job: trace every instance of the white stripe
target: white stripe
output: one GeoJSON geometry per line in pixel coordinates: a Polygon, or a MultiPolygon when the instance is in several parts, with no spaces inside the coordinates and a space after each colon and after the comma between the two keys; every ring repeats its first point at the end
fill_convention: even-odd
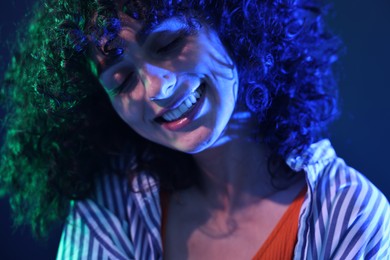
{"type": "MultiPolygon", "coordinates": [[[[377,234],[369,242],[365,251],[366,251],[366,253],[370,252],[370,250],[382,241],[382,243],[385,242],[386,238],[382,237],[385,235],[383,234],[387,234],[387,240],[389,240],[390,234],[389,226],[390,216],[387,216],[387,220],[385,215],[384,220],[385,222],[381,225],[379,230],[377,234]]],[[[385,201],[382,200],[380,205],[379,205],[378,209],[383,209],[389,206],[388,205],[385,201]]],[[[381,254],[381,251],[380,251],[376,253],[378,254],[377,255],[381,254]]],[[[382,247],[383,251],[385,250],[384,247],[382,247]]],[[[375,257],[375,256],[376,255],[372,256],[375,257]]]]}
{"type": "Polygon", "coordinates": [[[58,260],[65,259],[65,257],[64,256],[67,249],[66,245],[65,247],[66,242],[66,238],[69,227],[70,226],[66,225],[62,233],[58,250],[56,258],[58,260]]]}
{"type": "Polygon", "coordinates": [[[125,259],[126,257],[123,249],[120,243],[118,238],[114,232],[112,228],[109,228],[109,224],[100,211],[100,210],[91,200],[86,200],[84,203],[89,205],[94,213],[98,216],[99,220],[106,226],[105,230],[102,230],[89,210],[85,207],[83,203],[78,203],[78,208],[86,217],[85,221],[88,223],[89,227],[93,229],[96,235],[98,235],[109,247],[108,249],[113,251],[125,259]]]}
{"type": "MultiPolygon", "coordinates": [[[[359,253],[364,258],[363,253],[368,253],[380,240],[381,246],[377,254],[378,259],[390,259],[390,219],[389,204],[384,196],[370,183],[357,172],[346,166],[343,160],[337,158],[333,149],[328,141],[323,141],[311,146],[306,153],[289,158],[288,164],[298,170],[304,169],[309,191],[301,207],[298,231],[298,239],[295,251],[294,259],[313,259],[313,252],[317,252],[317,258],[327,255],[331,255],[336,248],[335,259],[340,258],[344,253],[348,253],[347,259],[352,257],[359,253]],[[363,234],[354,245],[352,238],[365,227],[363,234]],[[330,226],[332,222],[336,223],[334,236],[330,236],[330,226]],[[358,196],[353,196],[355,191],[362,182],[362,189],[358,196]],[[350,215],[346,215],[350,204],[356,202],[350,215]],[[324,221],[325,233],[320,233],[320,221],[324,221]],[[368,204],[361,208],[365,196],[369,196],[368,204]],[[330,252],[324,252],[327,243],[331,243],[330,252]],[[340,202],[340,194],[346,194],[344,200],[340,202]],[[335,207],[338,202],[341,206],[337,213],[335,207]],[[381,230],[374,236],[374,232],[379,226],[381,230]],[[380,202],[379,206],[373,207],[376,200],[380,202]],[[340,181],[340,185],[336,187],[336,180],[340,181]],[[345,252],[349,245],[351,248],[349,252],[345,252]],[[352,181],[347,181],[347,173],[352,181]],[[328,208],[326,201],[332,202],[328,208]],[[342,227],[346,219],[347,227],[342,227]],[[342,229],[347,234],[341,234],[342,229]],[[370,213],[375,213],[371,218],[370,213]],[[309,240],[314,236],[314,241],[309,240]]],[[[83,244],[83,255],[87,253],[89,239],[93,239],[93,250],[92,259],[97,259],[98,246],[102,246],[105,259],[115,259],[113,252],[118,252],[125,258],[123,249],[119,240],[120,236],[125,241],[125,245],[130,248],[133,255],[137,260],[152,259],[160,259],[161,241],[160,226],[161,214],[158,189],[149,186],[152,179],[142,174],[134,185],[135,193],[127,190],[127,180],[114,175],[100,178],[97,183],[97,198],[102,204],[105,200],[102,195],[103,188],[107,194],[108,204],[106,208],[100,207],[90,200],[79,202],[79,208],[83,214],[69,221],[64,229],[59,247],[58,258],[63,251],[65,260],[69,257],[69,248],[83,244]],[[80,242],[80,230],[77,230],[75,241],[71,241],[71,234],[72,230],[82,227],[84,222],[89,224],[85,226],[88,231],[84,232],[85,238],[80,242]],[[89,204],[104,226],[102,231],[87,208],[82,206],[84,202],[89,204]],[[106,211],[113,224],[118,230],[118,237],[101,213],[106,211]],[[102,245],[100,241],[107,243],[107,249],[102,245]],[[118,203],[119,209],[115,208],[113,203],[118,203]],[[147,211],[147,206],[151,209],[151,216],[147,211]],[[114,191],[108,184],[112,182],[114,191]],[[98,239],[93,238],[96,232],[98,239]]],[[[122,158],[112,167],[119,170],[125,169],[127,160],[122,158]]]]}
{"type": "MultiPolygon", "coordinates": [[[[337,237],[329,238],[332,243],[330,256],[334,251],[340,242],[340,240],[344,223],[346,210],[348,210],[351,202],[353,203],[352,199],[356,190],[358,186],[351,184],[346,184],[345,173],[340,171],[339,174],[341,188],[340,186],[334,202],[334,207],[341,202],[341,205],[338,212],[332,212],[331,217],[330,217],[336,224],[333,235],[337,237]],[[345,196],[343,201],[340,201],[342,196],[345,196]],[[344,187],[347,185],[349,187],[344,187]],[[334,220],[337,218],[337,221],[334,220]]],[[[357,182],[351,176],[351,183],[357,182]]],[[[348,223],[349,227],[352,223],[348,223]]],[[[355,206],[356,208],[356,203],[355,206]]]]}
{"type": "MultiPolygon", "coordinates": [[[[336,159],[334,151],[331,146],[326,147],[326,145],[317,147],[317,151],[313,152],[314,155],[322,154],[326,159],[320,157],[318,162],[311,161],[312,164],[303,166],[306,172],[309,187],[313,187],[322,194],[316,194],[316,196],[321,196],[321,204],[317,205],[316,199],[309,196],[302,206],[301,213],[305,207],[306,210],[315,213],[318,207],[321,208],[321,215],[314,214],[310,220],[306,214],[300,218],[298,234],[298,241],[296,246],[294,259],[314,259],[310,252],[318,250],[318,252],[325,247],[321,242],[318,222],[322,219],[325,223],[333,221],[332,217],[337,217],[339,221],[335,230],[335,236],[342,229],[341,225],[346,217],[348,225],[352,224],[355,217],[363,213],[362,218],[351,230],[346,230],[348,233],[343,244],[337,245],[338,238],[334,237],[328,239],[333,243],[332,248],[340,247],[337,255],[341,256],[352,241],[350,240],[363,225],[367,225],[363,235],[352,248],[350,253],[347,258],[348,259],[353,256],[372,239],[372,244],[370,248],[366,248],[366,253],[382,239],[381,249],[378,253],[378,259],[390,259],[389,253],[390,229],[389,224],[384,223],[380,223],[380,218],[386,217],[389,218],[389,204],[383,195],[377,191],[375,187],[356,172],[350,168],[352,177],[352,183],[354,182],[353,178],[355,177],[357,182],[362,182],[363,186],[352,212],[350,216],[346,216],[346,208],[355,198],[351,196],[357,188],[355,184],[346,183],[347,167],[343,160],[339,159],[329,168],[325,171],[324,167],[332,160],[336,159]],[[335,178],[340,178],[340,186],[347,185],[353,186],[344,188],[348,189],[342,206],[338,214],[329,216],[329,209],[326,208],[325,202],[330,199],[335,198],[335,192],[338,188],[334,182],[335,173],[340,175],[335,178]],[[369,204],[366,208],[365,214],[360,207],[364,198],[369,192],[369,186],[374,190],[369,200],[369,204]],[[319,175],[322,178],[328,178],[330,187],[317,187],[319,175]],[[306,227],[307,220],[315,225],[314,230],[310,230],[305,234],[302,233],[306,227]],[[377,226],[387,225],[383,228],[388,231],[379,232],[373,239],[373,232],[377,226]],[[386,207],[381,206],[382,211],[373,207],[376,199],[381,199],[381,205],[386,205],[386,207]],[[330,188],[330,194],[329,198],[325,198],[324,188],[330,188]],[[315,241],[303,241],[308,239],[313,232],[315,236],[315,241]],[[374,218],[368,219],[368,215],[372,212],[376,213],[374,218]],[[303,249],[304,242],[308,242],[308,249],[303,249]],[[320,168],[323,172],[317,172],[320,168]],[[338,170],[343,169],[343,171],[338,170]]],[[[294,161],[295,165],[299,165],[302,162],[294,161]]],[[[387,218],[387,223],[390,222],[387,218]]]]}
{"type": "Polygon", "coordinates": [[[98,254],[99,244],[96,238],[91,238],[93,239],[92,250],[92,255],[90,259],[92,260],[93,259],[98,259],[98,254]]]}

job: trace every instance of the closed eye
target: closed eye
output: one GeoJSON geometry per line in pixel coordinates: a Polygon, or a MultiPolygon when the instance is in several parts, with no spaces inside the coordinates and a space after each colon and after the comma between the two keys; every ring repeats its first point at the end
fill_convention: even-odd
{"type": "Polygon", "coordinates": [[[135,87],[137,80],[135,75],[136,74],[132,72],[130,73],[129,73],[120,85],[112,89],[108,90],[109,95],[111,96],[115,96],[120,94],[126,91],[128,91],[135,87]]]}
{"type": "Polygon", "coordinates": [[[168,43],[164,45],[161,47],[157,48],[156,53],[160,55],[165,54],[165,55],[178,52],[184,47],[185,41],[185,37],[181,36],[178,36],[168,43]]]}

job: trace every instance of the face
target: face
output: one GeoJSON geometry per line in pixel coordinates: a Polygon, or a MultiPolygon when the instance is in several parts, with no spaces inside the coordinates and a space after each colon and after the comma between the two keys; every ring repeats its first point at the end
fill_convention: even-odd
{"type": "Polygon", "coordinates": [[[99,78],[101,83],[110,97],[113,107],[119,115],[132,129],[145,138],[173,149],[188,153],[197,153],[213,146],[216,142],[227,125],[234,109],[238,85],[238,78],[236,69],[226,50],[213,30],[204,25],[197,28],[190,28],[184,19],[176,17],[167,19],[155,27],[142,40],[138,35],[141,29],[141,25],[131,18],[125,15],[121,15],[122,27],[118,40],[123,48],[123,53],[114,59],[109,59],[103,53],[96,51],[95,57],[99,71],[99,78]]]}

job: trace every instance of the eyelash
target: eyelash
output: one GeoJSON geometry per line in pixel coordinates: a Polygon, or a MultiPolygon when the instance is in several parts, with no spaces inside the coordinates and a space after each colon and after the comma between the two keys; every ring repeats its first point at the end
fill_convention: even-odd
{"type": "MultiPolygon", "coordinates": [[[[179,35],[167,44],[161,47],[156,50],[156,53],[160,55],[165,55],[169,54],[177,49],[182,45],[183,45],[185,39],[185,35],[179,35]]],[[[117,87],[111,90],[110,92],[112,95],[116,95],[120,94],[125,91],[125,89],[129,86],[130,82],[134,80],[133,77],[134,77],[133,73],[130,73],[121,84],[117,87]]]]}
{"type": "Polygon", "coordinates": [[[183,28],[175,33],[165,36],[156,38],[154,41],[155,41],[157,47],[154,49],[154,53],[161,56],[167,56],[179,53],[183,48],[185,46],[186,42],[188,36],[193,35],[197,32],[195,29],[188,25],[183,28]],[[158,44],[158,42],[162,42],[164,44],[158,44]]]}
{"type": "Polygon", "coordinates": [[[179,47],[182,47],[184,42],[185,36],[181,35],[177,37],[173,39],[173,40],[166,44],[161,47],[157,48],[156,53],[157,54],[161,55],[164,54],[169,54],[174,51],[177,50],[182,49],[179,47]]]}
{"type": "Polygon", "coordinates": [[[113,95],[117,95],[123,93],[127,88],[131,88],[135,83],[136,79],[134,79],[134,73],[129,73],[128,76],[126,76],[125,80],[118,86],[111,90],[110,89],[110,94],[113,95]]]}
{"type": "MultiPolygon", "coordinates": [[[[191,35],[191,29],[185,29],[181,31],[180,30],[179,34],[166,44],[159,47],[154,51],[158,55],[164,55],[168,56],[177,52],[183,48],[187,36],[191,35]]],[[[136,79],[134,79],[134,73],[130,73],[120,85],[111,90],[109,90],[109,94],[115,96],[120,94],[124,92],[128,88],[135,84],[136,79]]],[[[119,49],[109,45],[114,41],[111,41],[103,47],[103,52],[109,55],[120,56],[123,52],[123,48],[121,48],[119,43],[119,49]]]]}

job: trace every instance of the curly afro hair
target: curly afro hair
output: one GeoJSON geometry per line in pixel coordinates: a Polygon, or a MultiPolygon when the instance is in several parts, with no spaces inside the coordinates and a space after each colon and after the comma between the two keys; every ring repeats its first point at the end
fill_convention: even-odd
{"type": "MultiPolygon", "coordinates": [[[[6,115],[3,119],[4,143],[2,147],[0,173],[1,186],[9,195],[17,224],[29,223],[36,235],[46,234],[52,222],[63,219],[67,213],[69,200],[82,199],[90,195],[93,188],[93,179],[107,170],[115,173],[110,167],[110,159],[126,155],[129,162],[125,172],[130,178],[142,170],[156,176],[165,187],[178,189],[190,185],[195,181],[191,174],[181,177],[180,172],[194,171],[194,163],[190,156],[151,143],[135,134],[115,113],[106,94],[100,84],[90,63],[90,48],[101,47],[90,39],[105,37],[109,41],[115,39],[121,27],[118,12],[123,12],[146,25],[153,25],[169,17],[177,15],[207,24],[217,32],[236,64],[240,80],[239,101],[255,115],[259,123],[259,135],[269,146],[275,155],[284,158],[294,150],[300,151],[320,138],[327,126],[337,115],[337,91],[331,65],[337,58],[340,42],[324,25],[323,18],[326,8],[317,0],[294,0],[134,0],[121,1],[103,0],[43,0],[37,4],[30,23],[16,44],[16,51],[5,75],[0,96],[6,115]]],[[[115,55],[121,55],[120,49],[112,49],[115,55]]]]}

